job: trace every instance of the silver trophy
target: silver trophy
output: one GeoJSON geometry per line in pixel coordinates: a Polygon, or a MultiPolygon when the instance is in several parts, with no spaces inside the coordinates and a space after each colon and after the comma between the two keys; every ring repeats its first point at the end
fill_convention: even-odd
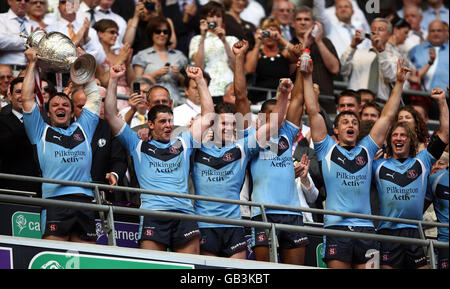
{"type": "Polygon", "coordinates": [[[70,71],[70,75],[71,79],[75,84],[80,85],[87,83],[95,73],[96,65],[96,60],[92,55],[88,54],[77,56],[77,50],[75,45],[70,38],[63,34],[58,32],[52,32],[48,33],[43,30],[35,30],[28,36],[26,36],[27,40],[25,46],[30,47],[36,47],[38,54],[38,59],[37,64],[42,71],[61,73],[70,71]]]}

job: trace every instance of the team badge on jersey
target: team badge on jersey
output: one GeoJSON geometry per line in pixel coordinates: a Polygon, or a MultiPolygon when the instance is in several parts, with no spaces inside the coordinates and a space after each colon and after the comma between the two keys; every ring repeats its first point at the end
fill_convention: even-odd
{"type": "Polygon", "coordinates": [[[331,161],[332,161],[336,164],[344,169],[350,173],[355,173],[362,169],[367,163],[368,161],[368,156],[365,150],[361,149],[359,153],[354,159],[350,159],[346,156],[336,147],[335,147],[331,155],[331,161]]]}
{"type": "Polygon", "coordinates": [[[81,129],[78,127],[73,133],[73,134],[68,136],[60,133],[50,128],[47,131],[46,137],[46,141],[63,147],[67,149],[72,149],[82,143],[85,139],[81,129]]]}
{"type": "Polygon", "coordinates": [[[384,164],[381,168],[379,173],[380,179],[386,180],[399,186],[404,187],[408,185],[417,179],[422,173],[422,167],[419,161],[417,161],[404,173],[400,173],[397,171],[395,171],[385,167],[384,164]]]}

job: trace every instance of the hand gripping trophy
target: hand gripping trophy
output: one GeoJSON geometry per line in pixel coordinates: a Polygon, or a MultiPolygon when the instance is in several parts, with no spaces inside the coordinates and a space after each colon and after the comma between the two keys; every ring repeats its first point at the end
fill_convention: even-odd
{"type": "MultiPolygon", "coordinates": [[[[96,60],[92,55],[86,54],[78,55],[76,46],[68,36],[58,32],[52,32],[48,33],[43,30],[39,29],[33,31],[30,35],[26,36],[27,40],[25,45],[27,48],[32,47],[36,47],[38,54],[37,66],[39,67],[39,71],[35,71],[36,77],[36,91],[38,98],[39,107],[43,105],[41,94],[40,71],[49,72],[55,72],[57,75],[57,81],[61,79],[61,73],[70,71],[70,76],[73,83],[79,85],[86,83],[92,78],[95,73],[96,65],[96,60]]],[[[56,87],[60,87],[63,85],[57,83],[56,87]]]]}

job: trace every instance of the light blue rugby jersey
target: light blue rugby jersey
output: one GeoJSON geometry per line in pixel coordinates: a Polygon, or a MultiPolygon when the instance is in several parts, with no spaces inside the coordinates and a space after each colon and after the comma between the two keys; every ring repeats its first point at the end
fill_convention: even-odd
{"type": "MultiPolygon", "coordinates": [[[[441,223],[449,223],[449,168],[441,170],[429,176],[428,188],[426,195],[426,199],[433,202],[434,209],[438,220],[441,223]]],[[[438,227],[438,240],[440,241],[449,242],[449,235],[448,228],[438,227]]]]}
{"type": "MultiPolygon", "coordinates": [[[[328,134],[323,141],[314,144],[318,159],[321,163],[321,167],[327,194],[326,203],[326,209],[335,211],[365,214],[371,215],[370,198],[371,172],[373,158],[379,148],[369,135],[362,139],[356,146],[349,150],[339,146],[328,134]]],[[[324,220],[324,226],[352,226],[373,227],[372,221],[368,219],[352,218],[348,218],[335,215],[325,215],[324,220]]]]}
{"type": "MultiPolygon", "coordinates": [[[[245,131],[244,136],[236,142],[221,148],[209,143],[194,151],[192,176],[195,188],[196,195],[207,196],[236,200],[240,200],[240,193],[244,179],[249,158],[252,153],[252,144],[256,144],[256,133],[255,129],[251,127],[245,131]]],[[[220,217],[237,219],[241,219],[240,209],[240,205],[227,203],[215,202],[200,200],[196,200],[194,204],[195,212],[200,215],[220,217]]],[[[234,225],[198,222],[199,228],[218,227],[237,227],[234,225]]]]}
{"type": "MultiPolygon", "coordinates": [[[[36,104],[31,112],[23,114],[25,129],[31,143],[37,145],[38,158],[43,178],[58,179],[83,182],[90,182],[91,178],[90,173],[92,161],[92,153],[90,144],[98,122],[98,116],[85,108],[79,119],[71,124],[67,129],[53,127],[44,122],[36,104]]],[[[42,194],[43,198],[72,194],[84,194],[93,197],[93,189],[75,186],[65,186],[57,184],[42,183],[42,194]]]]}
{"type": "MultiPolygon", "coordinates": [[[[189,129],[175,138],[168,143],[163,143],[153,140],[144,142],[138,138],[137,133],[132,130],[128,125],[124,125],[117,137],[133,158],[134,165],[137,177],[141,188],[149,190],[188,194],[188,182],[190,159],[194,145],[194,141],[189,129]]],[[[190,199],[146,194],[141,194],[141,208],[151,210],[175,210],[187,213],[194,213],[193,207],[190,199]]]]}
{"type": "MultiPolygon", "coordinates": [[[[286,120],[279,129],[278,139],[270,139],[269,145],[265,148],[258,147],[258,151],[251,161],[251,171],[253,182],[252,200],[256,202],[301,207],[295,182],[295,176],[292,153],[292,144],[298,132],[298,127],[286,120]]],[[[278,210],[266,208],[266,213],[277,214],[290,214],[301,215],[299,211],[278,210]]],[[[261,215],[261,209],[256,206],[252,208],[252,216],[261,215]]]]}
{"type": "MultiPolygon", "coordinates": [[[[436,160],[426,149],[423,150],[413,158],[409,158],[402,162],[393,158],[389,159],[379,159],[374,162],[373,171],[380,202],[380,215],[389,217],[409,219],[422,220],[423,214],[424,201],[426,192],[428,175],[432,166],[436,160]]],[[[378,228],[383,229],[417,228],[417,225],[411,224],[406,224],[394,222],[380,221],[378,228]]]]}

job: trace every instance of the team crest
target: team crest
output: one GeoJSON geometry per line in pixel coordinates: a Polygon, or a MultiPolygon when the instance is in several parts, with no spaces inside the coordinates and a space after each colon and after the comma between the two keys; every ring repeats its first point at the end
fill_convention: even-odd
{"type": "Polygon", "coordinates": [[[258,242],[263,242],[267,239],[266,238],[265,234],[259,234],[257,238],[258,242]]]}
{"type": "Polygon", "coordinates": [[[180,151],[177,147],[171,146],[169,148],[169,152],[173,154],[179,154],[180,152],[180,151]]]}
{"type": "Polygon", "coordinates": [[[417,172],[413,169],[409,170],[408,170],[406,174],[407,177],[411,179],[413,179],[417,177],[418,176],[417,172]]]}
{"type": "Polygon", "coordinates": [[[152,229],[147,229],[144,231],[144,235],[149,236],[149,237],[153,236],[154,232],[152,229]]]}
{"type": "Polygon", "coordinates": [[[363,156],[359,156],[357,157],[356,157],[355,161],[357,165],[362,166],[364,166],[366,163],[366,161],[363,156]]]}
{"type": "Polygon", "coordinates": [[[284,139],[280,139],[279,143],[278,144],[279,149],[282,150],[286,150],[288,148],[288,144],[284,139]]]}
{"type": "Polygon", "coordinates": [[[104,147],[106,144],[106,140],[104,138],[100,138],[98,141],[98,147],[104,147]]]}
{"type": "Polygon", "coordinates": [[[83,136],[77,133],[78,134],[74,134],[73,137],[76,141],[83,141],[84,140],[83,136]]]}
{"type": "Polygon", "coordinates": [[[222,158],[223,158],[223,160],[230,162],[234,160],[233,154],[231,153],[225,153],[222,158]]]}
{"type": "Polygon", "coordinates": [[[337,249],[335,248],[329,248],[328,253],[330,255],[336,255],[337,253],[337,249]]]}

